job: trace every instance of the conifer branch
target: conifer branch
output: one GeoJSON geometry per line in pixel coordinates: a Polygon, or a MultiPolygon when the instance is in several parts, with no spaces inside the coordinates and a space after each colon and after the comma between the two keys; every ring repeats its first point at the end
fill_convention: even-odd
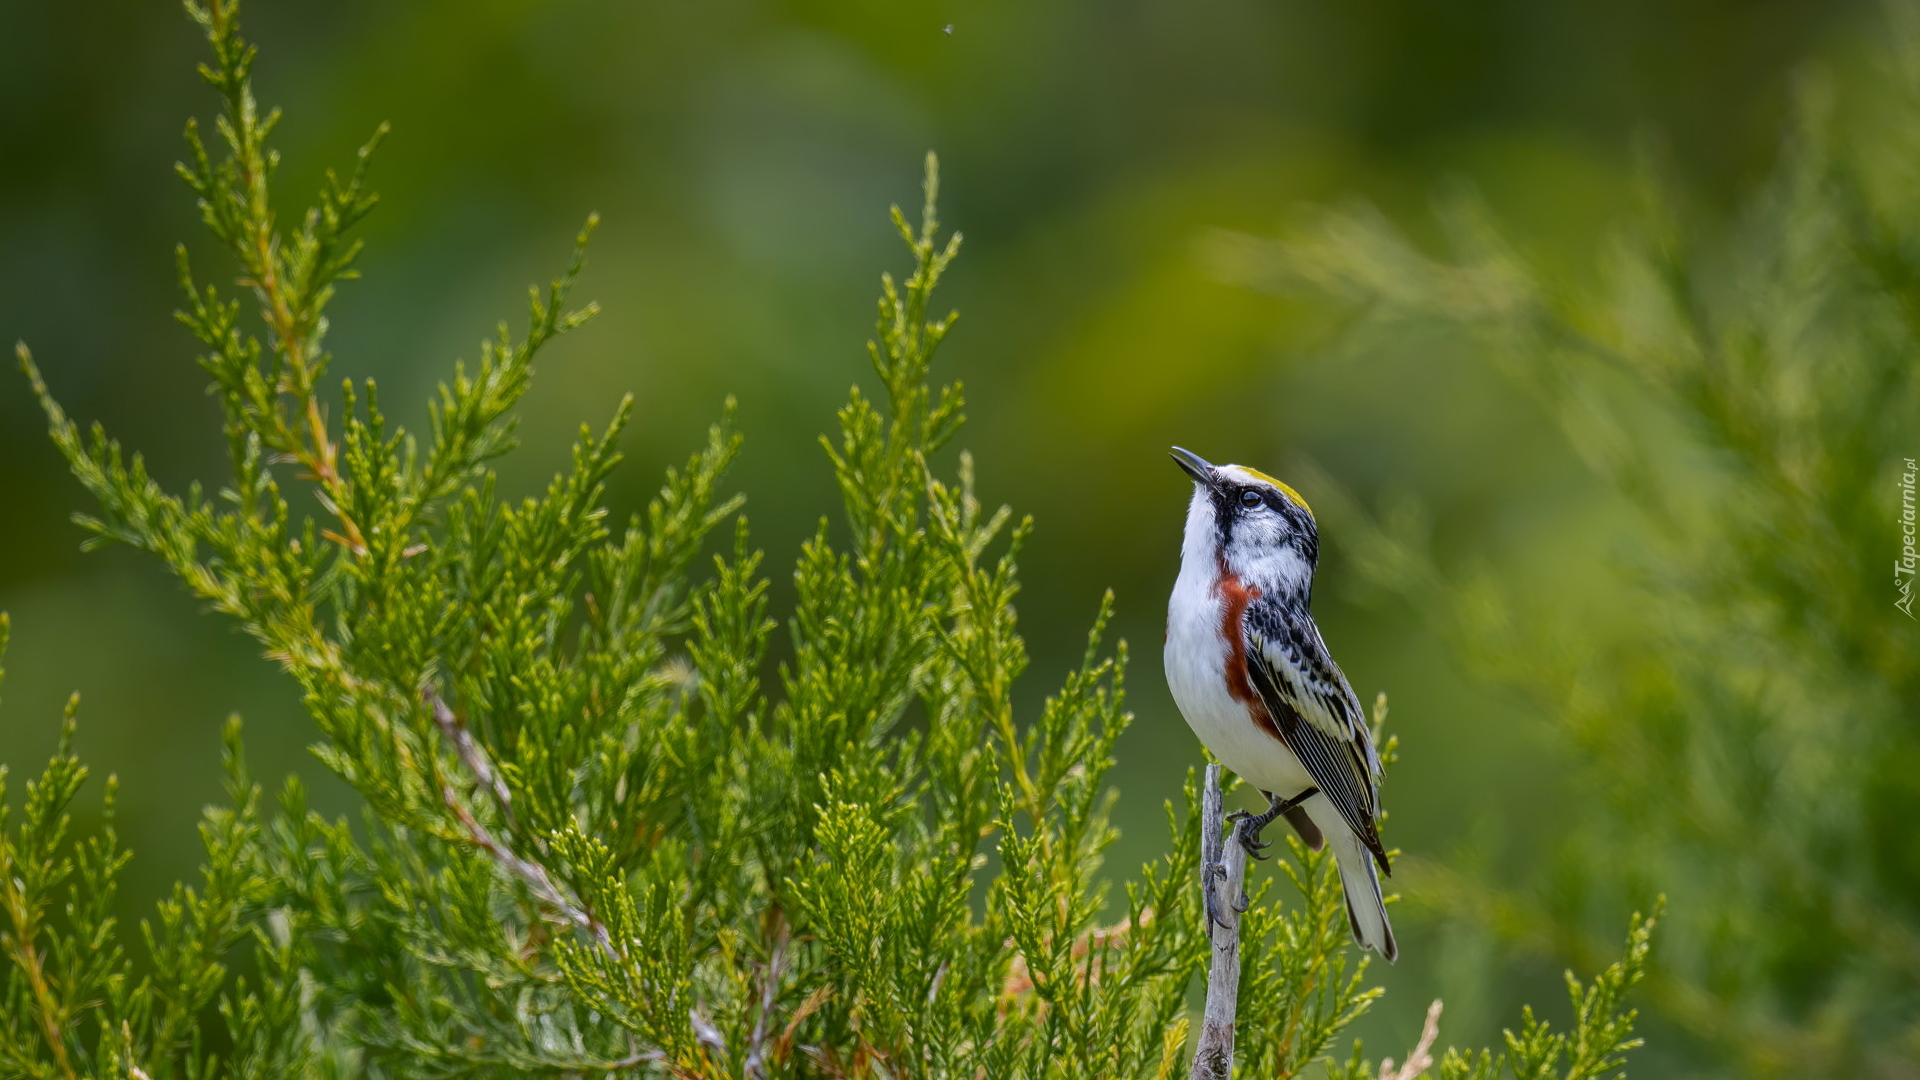
{"type": "Polygon", "coordinates": [[[439,729],[474,779],[494,800],[510,830],[517,829],[513,816],[510,791],[488,762],[484,752],[475,741],[466,725],[445,702],[435,688],[429,687],[422,690],[422,697],[428,706],[439,729]]]}
{"type": "MultiPolygon", "coordinates": [[[[441,784],[444,805],[456,816],[470,841],[510,875],[525,884],[539,902],[560,916],[562,922],[586,933],[613,960],[621,959],[605,925],[595,918],[558,883],[546,866],[523,856],[481,824],[450,783],[441,784]]],[[[514,830],[509,793],[460,719],[432,687],[422,690],[422,696],[432,712],[437,726],[452,744],[459,759],[478,784],[494,799],[510,830],[514,830]]]]}
{"type": "MultiPolygon", "coordinates": [[[[183,313],[222,404],[232,475],[212,494],[168,491],[97,426],[89,437],[61,410],[23,346],[19,357],[58,448],[98,508],[88,530],[141,548],[255,638],[292,679],[319,734],[313,751],[364,800],[365,820],[352,827],[311,813],[294,783],[269,819],[244,773],[236,726],[228,741],[230,809],[208,812],[202,880],[168,899],[146,938],[153,976],[137,983],[112,927],[113,877],[125,861],[108,828],[76,844],[63,809],[85,775],[66,745],[29,793],[19,828],[0,818],[0,904],[11,921],[0,979],[0,1071],[55,1079],[304,1076],[354,1069],[391,1076],[900,1077],[1165,1078],[1187,1052],[1187,991],[1204,966],[1208,906],[1189,884],[1192,866],[1225,862],[1230,895],[1241,895],[1245,849],[1224,847],[1220,768],[1167,803],[1168,850],[1125,885],[1125,919],[1109,925],[1110,774],[1128,713],[1126,643],[1107,639],[1115,599],[1102,598],[1080,662],[1036,710],[1014,693],[1028,660],[1015,609],[1026,520],[982,504],[970,456],[945,473],[936,455],[963,423],[959,385],[933,381],[935,354],[954,323],[933,301],[960,239],[939,234],[937,161],[928,155],[919,222],[893,211],[912,268],[883,281],[870,354],[879,391],[851,393],[825,446],[842,513],[804,544],[795,563],[790,655],[770,674],[768,584],[742,518],[729,552],[701,571],[710,535],[741,506],[722,486],[738,447],[731,406],[622,533],[609,528],[604,502],[631,400],[599,432],[583,428],[567,468],[531,498],[501,497],[491,460],[508,450],[536,351],[596,310],[567,306],[592,218],[562,276],[530,297],[523,340],[504,330],[438,392],[425,445],[387,421],[375,384],[349,385],[331,426],[323,399],[325,307],[358,251],[346,234],[374,205],[364,182],[370,142],[344,182],[331,178],[296,232],[277,228],[271,202],[273,113],[255,102],[234,0],[188,4],[214,55],[202,72],[222,97],[218,161],[192,127],[181,172],[259,306],[263,341],[241,330],[239,305],[181,270],[183,313]],[[291,507],[274,472],[292,463],[321,505],[318,522],[291,507]],[[48,891],[63,882],[73,901],[52,915],[48,891]]],[[[1282,1019],[1244,1032],[1237,1051],[1280,1077],[1298,1076],[1375,997],[1350,949],[1332,861],[1295,843],[1287,863],[1216,936],[1202,1057],[1230,1071],[1237,1009],[1282,1019]]],[[[1631,980],[1612,979],[1582,996],[1579,1059],[1606,1067],[1628,1045],[1616,1006],[1631,980]]]]}

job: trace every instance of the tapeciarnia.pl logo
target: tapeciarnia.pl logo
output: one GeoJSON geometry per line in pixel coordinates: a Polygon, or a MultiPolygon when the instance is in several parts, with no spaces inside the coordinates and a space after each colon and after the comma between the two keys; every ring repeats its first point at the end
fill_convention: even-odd
{"type": "Polygon", "coordinates": [[[1905,468],[1900,477],[1901,511],[1899,522],[1902,536],[1901,557],[1895,562],[1895,582],[1898,596],[1894,604],[1912,619],[1916,618],[1913,611],[1913,588],[1916,569],[1916,519],[1915,494],[1916,462],[1912,457],[1903,460],[1905,468]]]}

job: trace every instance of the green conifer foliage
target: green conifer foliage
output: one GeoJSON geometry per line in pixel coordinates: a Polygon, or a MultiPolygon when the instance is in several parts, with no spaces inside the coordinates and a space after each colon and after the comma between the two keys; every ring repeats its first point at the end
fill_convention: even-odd
{"type": "MultiPolygon", "coordinates": [[[[358,253],[349,228],[374,206],[364,184],[372,142],[289,234],[269,205],[274,114],[256,105],[232,1],[187,5],[213,47],[203,74],[224,101],[212,150],[192,126],[182,173],[257,307],[264,337],[242,327],[242,305],[180,263],[187,325],[223,407],[233,476],[215,492],[168,493],[99,429],[84,434],[59,408],[23,347],[20,358],[60,449],[98,508],[79,520],[94,536],[151,552],[212,609],[238,623],[298,686],[318,733],[313,752],[365,800],[361,823],[323,820],[291,781],[268,816],[243,768],[237,721],[227,737],[231,808],[207,811],[203,881],[161,902],[135,964],[108,913],[124,854],[105,830],[75,841],[65,812],[86,774],[66,745],[30,791],[17,824],[0,821],[0,902],[6,917],[0,1076],[206,1078],[229,1076],[1164,1077],[1183,1072],[1189,986],[1208,955],[1199,910],[1194,782],[1168,812],[1169,850],[1115,895],[1104,878],[1113,744],[1125,726],[1125,647],[1104,644],[1111,599],[1095,614],[1083,660],[1035,717],[1016,716],[1011,689],[1027,662],[1015,623],[1016,555],[1029,524],[981,507],[966,454],[950,476],[932,463],[962,422],[958,386],[931,387],[931,363],[954,318],[935,315],[930,298],[960,239],[939,237],[931,156],[920,223],[893,215],[913,262],[905,280],[884,279],[872,359],[880,394],[852,393],[825,448],[844,506],[799,552],[789,659],[767,678],[771,619],[762,561],[723,475],[740,447],[730,408],[643,512],[616,529],[600,505],[630,404],[576,442],[571,468],[533,499],[501,496],[488,462],[513,447],[512,413],[541,347],[594,313],[568,304],[582,254],[549,289],[532,293],[523,337],[505,328],[439,391],[424,438],[388,425],[373,383],[348,384],[337,422],[324,406],[326,304],[358,253]],[[310,492],[324,512],[317,520],[292,508],[310,492]]],[[[1294,844],[1283,890],[1262,884],[1248,915],[1243,1076],[1292,1076],[1320,1057],[1376,996],[1350,946],[1331,859],[1294,844]]],[[[1583,1001],[1572,1046],[1605,1045],[1565,1075],[1598,1076],[1628,1042],[1623,974],[1583,1001]]],[[[1529,1020],[1523,1044],[1561,1047],[1529,1020]]]]}

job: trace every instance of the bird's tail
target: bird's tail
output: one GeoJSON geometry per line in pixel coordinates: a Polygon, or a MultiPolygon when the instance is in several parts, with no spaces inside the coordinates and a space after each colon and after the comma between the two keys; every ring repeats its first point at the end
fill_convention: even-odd
{"type": "Polygon", "coordinates": [[[1317,821],[1335,853],[1344,892],[1349,921],[1356,940],[1362,947],[1374,950],[1390,963],[1397,959],[1397,947],[1387,914],[1381,885],[1372,856],[1360,839],[1329,806],[1327,815],[1335,819],[1317,821]]]}

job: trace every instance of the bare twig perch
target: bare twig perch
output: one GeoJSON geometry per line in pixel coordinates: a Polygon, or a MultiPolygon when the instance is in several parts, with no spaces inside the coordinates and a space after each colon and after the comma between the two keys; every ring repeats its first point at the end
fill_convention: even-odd
{"type": "Polygon", "coordinates": [[[1429,1008],[1419,1040],[1402,1065],[1397,1070],[1391,1058],[1384,1059],[1379,1065],[1378,1080],[1416,1080],[1434,1065],[1432,1050],[1438,1035],[1438,1023],[1442,1010],[1442,1001],[1436,999],[1429,1008]]]}
{"type": "Polygon", "coordinates": [[[1207,765],[1201,806],[1203,917],[1207,919],[1212,951],[1204,1015],[1190,1075],[1191,1080],[1230,1080],[1232,1075],[1237,997],[1240,966],[1239,945],[1240,918],[1247,854],[1240,844],[1226,842],[1220,764],[1207,765]]]}

